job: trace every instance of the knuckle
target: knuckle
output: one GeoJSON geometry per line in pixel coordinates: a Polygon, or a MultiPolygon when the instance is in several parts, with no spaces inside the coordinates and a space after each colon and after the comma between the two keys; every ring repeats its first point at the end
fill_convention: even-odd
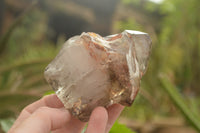
{"type": "Polygon", "coordinates": [[[30,111],[28,106],[24,108],[21,112],[21,114],[26,114],[24,113],[32,114],[32,112],[30,111]]]}
{"type": "Polygon", "coordinates": [[[46,114],[49,110],[49,108],[47,107],[42,107],[38,108],[35,112],[35,114],[40,115],[46,115],[46,114]]]}
{"type": "Polygon", "coordinates": [[[49,110],[49,108],[44,106],[45,107],[40,107],[36,110],[39,112],[44,112],[49,110]]]}
{"type": "Polygon", "coordinates": [[[50,95],[45,95],[47,96],[43,96],[42,99],[43,100],[47,99],[49,96],[50,95]]]}

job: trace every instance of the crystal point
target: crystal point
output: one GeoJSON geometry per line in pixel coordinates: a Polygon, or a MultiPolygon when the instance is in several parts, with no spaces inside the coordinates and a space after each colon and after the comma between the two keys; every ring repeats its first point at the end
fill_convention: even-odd
{"type": "Polygon", "coordinates": [[[71,113],[73,115],[82,121],[88,121],[90,115],[93,109],[98,106],[102,106],[107,107],[113,104],[118,103],[126,106],[130,106],[132,104],[139,89],[141,77],[145,73],[147,66],[149,56],[151,49],[151,40],[148,34],[142,32],[129,30],[125,30],[125,31],[119,34],[111,35],[106,37],[102,37],[99,35],[91,32],[83,33],[79,36],[72,37],[65,43],[63,47],[53,61],[46,67],[45,72],[45,77],[47,81],[52,87],[55,91],[58,97],[63,103],[66,109],[68,109],[71,113]]]}

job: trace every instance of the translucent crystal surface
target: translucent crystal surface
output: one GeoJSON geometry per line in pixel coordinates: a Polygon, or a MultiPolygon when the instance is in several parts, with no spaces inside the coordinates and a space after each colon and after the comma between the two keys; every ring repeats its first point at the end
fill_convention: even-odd
{"type": "Polygon", "coordinates": [[[126,106],[130,106],[132,104],[139,89],[141,77],[145,73],[151,48],[151,40],[147,33],[140,32],[138,31],[126,30],[119,34],[111,35],[106,37],[102,37],[99,35],[91,32],[87,33],[83,33],[79,36],[72,37],[66,42],[61,50],[54,60],[49,64],[45,70],[45,77],[47,81],[52,87],[55,91],[60,100],[62,101],[66,109],[68,109],[71,113],[73,115],[82,121],[88,121],[90,115],[93,109],[98,106],[102,106],[107,107],[113,104],[118,103],[126,106]]]}

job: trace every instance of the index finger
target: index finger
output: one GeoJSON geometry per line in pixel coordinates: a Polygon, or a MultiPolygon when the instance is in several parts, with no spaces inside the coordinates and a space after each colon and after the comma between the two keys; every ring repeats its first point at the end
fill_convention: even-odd
{"type": "Polygon", "coordinates": [[[52,130],[54,130],[60,128],[69,122],[71,118],[69,111],[62,109],[52,108],[46,107],[42,107],[38,109],[25,120],[21,123],[20,124],[20,125],[16,127],[11,129],[8,133],[44,133],[48,133],[52,130]]]}
{"type": "Polygon", "coordinates": [[[46,107],[55,108],[62,108],[63,106],[62,102],[61,102],[55,94],[50,94],[52,95],[45,96],[41,99],[31,104],[24,108],[19,116],[12,127],[13,128],[14,128],[20,124],[20,123],[26,119],[36,110],[41,107],[45,107],[46,105],[46,107]]]}
{"type": "Polygon", "coordinates": [[[50,94],[52,95],[45,96],[41,99],[27,106],[24,110],[28,111],[29,113],[33,113],[34,111],[40,107],[42,107],[46,106],[52,108],[59,108],[63,107],[63,103],[60,101],[56,95],[57,94],[50,94]]]}

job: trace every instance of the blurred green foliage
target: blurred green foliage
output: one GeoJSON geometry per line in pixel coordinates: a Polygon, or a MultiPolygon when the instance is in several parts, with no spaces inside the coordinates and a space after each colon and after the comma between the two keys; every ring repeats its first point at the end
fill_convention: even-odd
{"type": "MultiPolygon", "coordinates": [[[[173,96],[181,95],[182,103],[185,108],[189,108],[186,112],[198,115],[200,108],[200,89],[199,85],[200,77],[200,19],[199,10],[200,0],[194,0],[187,1],[179,0],[165,0],[161,3],[157,4],[144,0],[121,0],[120,5],[133,12],[125,18],[114,21],[113,25],[113,29],[119,32],[125,29],[141,30],[149,33],[152,39],[153,45],[151,57],[149,63],[149,67],[147,72],[143,78],[141,84],[141,90],[135,100],[135,103],[130,107],[125,109],[121,116],[145,122],[149,121],[157,117],[181,117],[179,110],[183,110],[181,106],[175,106],[178,108],[174,109],[176,102],[173,96]],[[173,91],[172,93],[166,92],[166,85],[164,88],[159,75],[165,75],[171,80],[165,84],[172,84],[173,87],[168,87],[173,91]],[[137,15],[133,15],[135,11],[137,15]]],[[[43,76],[43,72],[46,66],[56,55],[65,40],[64,36],[60,36],[57,46],[45,37],[45,35],[48,31],[47,22],[48,18],[45,12],[37,9],[34,9],[22,18],[21,23],[19,23],[12,29],[8,29],[12,31],[12,32],[6,45],[6,48],[0,56],[0,108],[0,118],[15,118],[24,106],[38,99],[44,95],[49,94],[51,89],[44,80],[43,76]]],[[[122,125],[116,123],[111,131],[112,132],[116,132],[120,129],[129,132],[131,132],[122,125]]],[[[9,127],[4,124],[1,128],[5,131],[9,127]]],[[[187,113],[183,115],[188,117],[187,113]]],[[[191,120],[185,119],[186,122],[191,120]]]]}
{"type": "MultiPolygon", "coordinates": [[[[143,7],[143,13],[146,14],[146,12],[156,15],[155,12],[157,12],[163,17],[157,19],[156,24],[152,29],[160,29],[157,31],[155,31],[156,35],[156,39],[153,38],[153,47],[148,70],[146,74],[143,78],[141,84],[141,89],[143,89],[136,99],[134,105],[130,108],[126,108],[122,115],[143,121],[147,121],[153,119],[158,116],[179,116],[179,110],[182,111],[182,107],[177,105],[177,110],[173,110],[174,106],[171,94],[180,95],[174,90],[174,93],[166,93],[165,88],[160,84],[160,80],[159,75],[163,74],[168,76],[175,87],[171,89],[177,89],[180,94],[184,96],[185,101],[181,103],[187,108],[190,106],[188,113],[183,115],[188,117],[189,113],[193,114],[193,112],[199,112],[200,106],[199,97],[200,91],[199,93],[200,88],[199,84],[200,78],[200,17],[198,13],[200,10],[198,6],[200,2],[199,0],[184,1],[180,0],[166,0],[159,4],[155,4],[139,0],[123,0],[122,2],[126,5],[130,6],[135,9],[135,6],[139,7],[143,7]],[[194,101],[193,105],[190,101],[194,101]]],[[[131,16],[130,17],[117,23],[119,32],[124,30],[122,29],[127,29],[131,27],[138,30],[138,27],[148,33],[147,25],[142,25],[137,21],[137,17],[131,16]],[[129,21],[134,19],[136,21],[129,21]]],[[[150,36],[154,36],[149,29],[150,36]]],[[[191,120],[186,119],[189,123],[191,120]]],[[[195,123],[199,126],[198,122],[195,123]]],[[[135,12],[139,10],[135,10],[135,12]]],[[[151,23],[148,24],[152,25],[151,23]]]]}
{"type": "MultiPolygon", "coordinates": [[[[0,119],[0,122],[1,128],[3,132],[8,132],[8,131],[11,127],[13,124],[15,120],[12,118],[7,118],[5,119],[0,119]]],[[[1,131],[1,130],[0,129],[0,131],[1,131]]]]}
{"type": "Polygon", "coordinates": [[[187,104],[185,104],[185,102],[183,98],[179,93],[175,87],[172,83],[170,83],[169,79],[165,78],[167,77],[161,76],[161,82],[164,88],[177,107],[178,108],[179,108],[183,115],[194,128],[200,132],[200,115],[192,110],[188,108],[187,104]]]}
{"type": "Polygon", "coordinates": [[[125,126],[126,125],[121,124],[117,121],[116,121],[111,129],[109,133],[136,133],[134,132],[130,129],[125,126]]]}

